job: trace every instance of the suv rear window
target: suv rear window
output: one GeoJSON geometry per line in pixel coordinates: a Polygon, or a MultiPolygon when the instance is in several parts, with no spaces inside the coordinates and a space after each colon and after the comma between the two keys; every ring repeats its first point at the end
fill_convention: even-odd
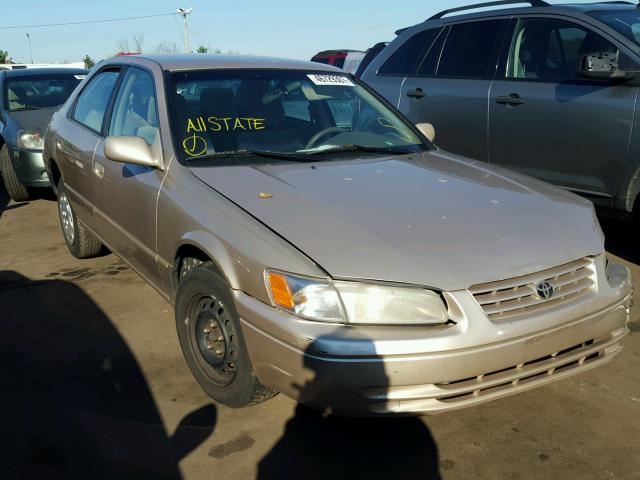
{"type": "Polygon", "coordinates": [[[383,64],[378,73],[384,75],[399,75],[406,76],[415,74],[421,61],[441,28],[423,30],[410,38],[394,52],[388,60],[383,64]]]}
{"type": "Polygon", "coordinates": [[[507,20],[487,20],[487,21],[463,23],[452,26],[446,40],[437,71],[437,77],[482,78],[492,76],[489,71],[493,60],[497,60],[497,45],[507,20]]]}

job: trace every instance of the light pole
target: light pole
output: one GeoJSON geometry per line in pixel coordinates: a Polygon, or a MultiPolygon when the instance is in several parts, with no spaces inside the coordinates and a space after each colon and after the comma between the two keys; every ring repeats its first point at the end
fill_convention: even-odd
{"type": "Polygon", "coordinates": [[[31,63],[31,64],[35,63],[33,61],[32,48],[31,39],[29,33],[26,33],[26,37],[28,38],[29,44],[30,55],[31,63]]]}
{"type": "Polygon", "coordinates": [[[185,34],[185,44],[188,55],[191,53],[189,38],[188,23],[187,16],[193,12],[193,7],[187,8],[182,8],[182,7],[177,9],[177,13],[183,17],[185,34]]]}

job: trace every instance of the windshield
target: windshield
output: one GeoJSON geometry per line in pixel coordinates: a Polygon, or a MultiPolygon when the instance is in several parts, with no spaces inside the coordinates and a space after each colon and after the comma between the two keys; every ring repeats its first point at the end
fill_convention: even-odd
{"type": "Polygon", "coordinates": [[[56,107],[64,103],[85,75],[63,74],[61,75],[37,75],[25,77],[6,78],[5,94],[5,108],[10,111],[29,110],[56,107]]]}
{"type": "Polygon", "coordinates": [[[196,158],[231,152],[264,151],[303,156],[354,146],[404,152],[414,152],[429,148],[395,112],[387,107],[347,75],[276,70],[211,70],[175,73],[171,75],[173,96],[172,128],[178,149],[183,158],[196,158]]]}
{"type": "Polygon", "coordinates": [[[640,45],[640,12],[633,10],[620,10],[618,11],[601,11],[591,12],[591,15],[600,20],[629,39],[633,41],[636,45],[640,45]]]}

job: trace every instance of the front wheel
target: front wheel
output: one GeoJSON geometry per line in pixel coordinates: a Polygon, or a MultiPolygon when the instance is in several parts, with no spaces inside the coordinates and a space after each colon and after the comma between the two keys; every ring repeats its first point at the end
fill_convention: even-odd
{"type": "Polygon", "coordinates": [[[5,188],[10,198],[15,201],[18,202],[26,201],[30,199],[30,193],[28,189],[18,178],[12,163],[7,145],[3,145],[0,151],[0,171],[2,171],[2,177],[5,188]]]}
{"type": "Polygon", "coordinates": [[[231,407],[243,407],[256,404],[271,398],[277,393],[260,383],[253,370],[230,289],[226,282],[215,270],[211,262],[205,262],[190,270],[180,281],[177,292],[175,309],[177,333],[184,356],[192,373],[204,391],[213,399],[231,407]]]}
{"type": "Polygon", "coordinates": [[[99,255],[102,250],[102,243],[95,235],[90,232],[79,222],[71,205],[63,180],[61,179],[58,184],[57,189],[57,199],[60,222],[65,242],[71,254],[77,258],[90,258],[99,255]]]}

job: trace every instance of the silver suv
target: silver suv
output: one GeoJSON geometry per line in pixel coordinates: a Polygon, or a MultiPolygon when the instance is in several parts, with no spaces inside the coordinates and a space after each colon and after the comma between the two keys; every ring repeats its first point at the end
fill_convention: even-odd
{"type": "Polygon", "coordinates": [[[634,3],[617,2],[564,5],[550,5],[540,0],[530,2],[510,1],[473,5],[440,12],[424,22],[398,32],[397,38],[376,57],[361,77],[401,110],[412,122],[430,122],[435,127],[438,145],[447,150],[532,175],[588,197],[598,206],[631,213],[640,205],[637,200],[640,187],[640,130],[637,124],[639,82],[635,75],[640,69],[640,12],[634,3]],[[498,5],[508,7],[499,10],[465,13],[469,9],[498,5]],[[510,8],[516,3],[531,3],[531,7],[510,8]]]}

